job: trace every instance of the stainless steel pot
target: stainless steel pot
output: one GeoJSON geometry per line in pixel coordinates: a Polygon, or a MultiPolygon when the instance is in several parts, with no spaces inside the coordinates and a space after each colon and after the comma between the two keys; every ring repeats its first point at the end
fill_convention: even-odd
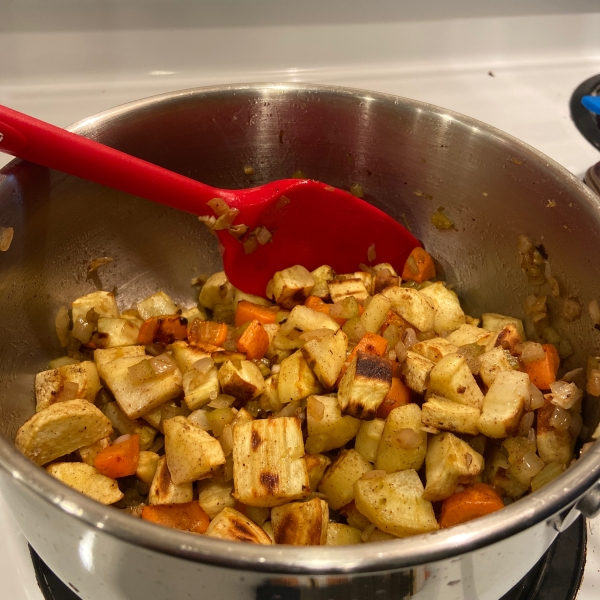
{"type": "MultiPolygon", "coordinates": [[[[3,494],[28,539],[47,564],[85,600],[168,600],[206,595],[213,600],[265,598],[474,598],[496,600],[523,576],[580,510],[589,516],[600,508],[600,443],[557,480],[496,514],[452,529],[398,541],[350,547],[258,547],[209,539],[151,525],[96,503],[59,483],[19,454],[11,444],[17,427],[34,412],[33,375],[61,353],[54,331],[54,317],[59,306],[96,288],[85,277],[87,262],[102,255],[115,258],[101,273],[104,289],[116,288],[123,307],[161,288],[187,306],[195,300],[189,278],[219,269],[218,244],[193,217],[45,169],[14,161],[0,174],[0,224],[14,226],[15,236],[10,250],[0,256],[0,363],[1,393],[0,482],[3,494]]],[[[359,181],[370,200],[409,226],[439,260],[445,278],[452,282],[470,314],[492,311],[521,316],[521,300],[532,291],[518,265],[515,240],[522,232],[543,243],[565,293],[586,304],[598,294],[600,201],[573,176],[539,152],[485,124],[440,108],[393,96],[343,88],[298,84],[265,84],[196,89],[154,97],[111,110],[73,125],[73,131],[219,187],[242,187],[287,177],[300,168],[306,175],[343,188],[359,181]],[[439,231],[430,225],[430,215],[442,205],[455,223],[455,230],[439,231]],[[243,173],[245,164],[255,167],[252,178],[243,173]]],[[[581,365],[597,345],[597,334],[586,312],[575,323],[556,322],[557,329],[576,349],[568,365],[581,365]]],[[[591,401],[585,424],[592,428],[597,418],[591,401]]]]}

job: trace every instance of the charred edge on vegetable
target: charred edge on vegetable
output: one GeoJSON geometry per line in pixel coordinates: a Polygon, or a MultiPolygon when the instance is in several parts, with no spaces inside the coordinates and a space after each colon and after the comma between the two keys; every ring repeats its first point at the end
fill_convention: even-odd
{"type": "Polygon", "coordinates": [[[387,382],[391,384],[392,376],[392,365],[390,360],[386,358],[360,351],[357,352],[356,372],[356,376],[367,378],[373,380],[379,380],[387,382]]]}
{"type": "Polygon", "coordinates": [[[260,481],[263,487],[267,488],[270,494],[274,494],[277,489],[279,485],[279,475],[276,473],[267,472],[263,472],[260,476],[260,481]]]}
{"type": "Polygon", "coordinates": [[[251,439],[251,446],[253,451],[256,451],[258,447],[262,444],[263,440],[260,436],[256,430],[252,430],[251,439]]]}

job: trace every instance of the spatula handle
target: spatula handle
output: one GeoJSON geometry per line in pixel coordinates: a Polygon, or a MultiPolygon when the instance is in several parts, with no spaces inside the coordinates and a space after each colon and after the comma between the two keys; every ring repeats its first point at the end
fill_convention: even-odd
{"type": "Polygon", "coordinates": [[[16,157],[156,202],[199,215],[211,215],[215,212],[204,204],[216,196],[224,197],[222,191],[196,181],[63,129],[0,105],[0,150],[16,157]]]}

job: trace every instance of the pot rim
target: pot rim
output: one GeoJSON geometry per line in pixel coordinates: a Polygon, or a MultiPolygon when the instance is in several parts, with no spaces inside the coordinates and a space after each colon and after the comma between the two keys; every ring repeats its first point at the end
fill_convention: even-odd
{"type": "MultiPolygon", "coordinates": [[[[262,546],[207,538],[144,522],[92,500],[57,480],[17,451],[12,442],[0,433],[0,467],[10,475],[15,483],[59,510],[71,515],[95,529],[137,546],[188,560],[230,568],[282,574],[333,574],[366,573],[413,567],[454,557],[493,544],[551,518],[567,508],[600,480],[600,444],[596,443],[572,466],[559,477],[542,488],[495,513],[449,529],[398,540],[374,543],[360,549],[354,546],[287,547],[281,546],[262,546]]],[[[215,94],[255,91],[259,93],[278,89],[287,92],[331,92],[364,100],[395,104],[402,103],[411,105],[416,109],[457,121],[463,126],[483,131],[497,140],[514,147],[528,159],[544,164],[549,174],[572,187],[581,200],[600,214],[600,199],[583,185],[578,178],[550,158],[514,137],[473,118],[426,103],[393,95],[345,87],[302,83],[258,83],[254,84],[233,84],[195,88],[167,93],[131,102],[83,119],[66,129],[75,132],[85,132],[88,127],[143,107],[188,96],[199,97],[215,94]]]]}

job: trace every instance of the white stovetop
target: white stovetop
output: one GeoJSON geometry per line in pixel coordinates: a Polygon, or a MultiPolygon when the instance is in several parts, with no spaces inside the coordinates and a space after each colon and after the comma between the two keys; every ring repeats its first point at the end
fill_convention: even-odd
{"type": "MultiPolygon", "coordinates": [[[[355,0],[253,0],[200,0],[190,3],[180,0],[60,0],[3,0],[0,24],[0,103],[62,126],[121,103],[167,91],[205,85],[259,81],[309,81],[358,87],[415,98],[467,114],[507,131],[542,151],[581,177],[588,167],[600,160],[600,153],[582,138],[569,119],[568,98],[579,82],[600,73],[600,7],[597,0],[487,0],[460,0],[450,3],[443,0],[376,0],[366,3],[355,0]]],[[[26,545],[0,495],[0,597],[15,600],[42,600],[33,572],[26,545]]],[[[597,599],[600,588],[600,517],[588,524],[588,562],[578,600],[597,599]]],[[[10,158],[0,153],[0,167],[10,158]]]]}

